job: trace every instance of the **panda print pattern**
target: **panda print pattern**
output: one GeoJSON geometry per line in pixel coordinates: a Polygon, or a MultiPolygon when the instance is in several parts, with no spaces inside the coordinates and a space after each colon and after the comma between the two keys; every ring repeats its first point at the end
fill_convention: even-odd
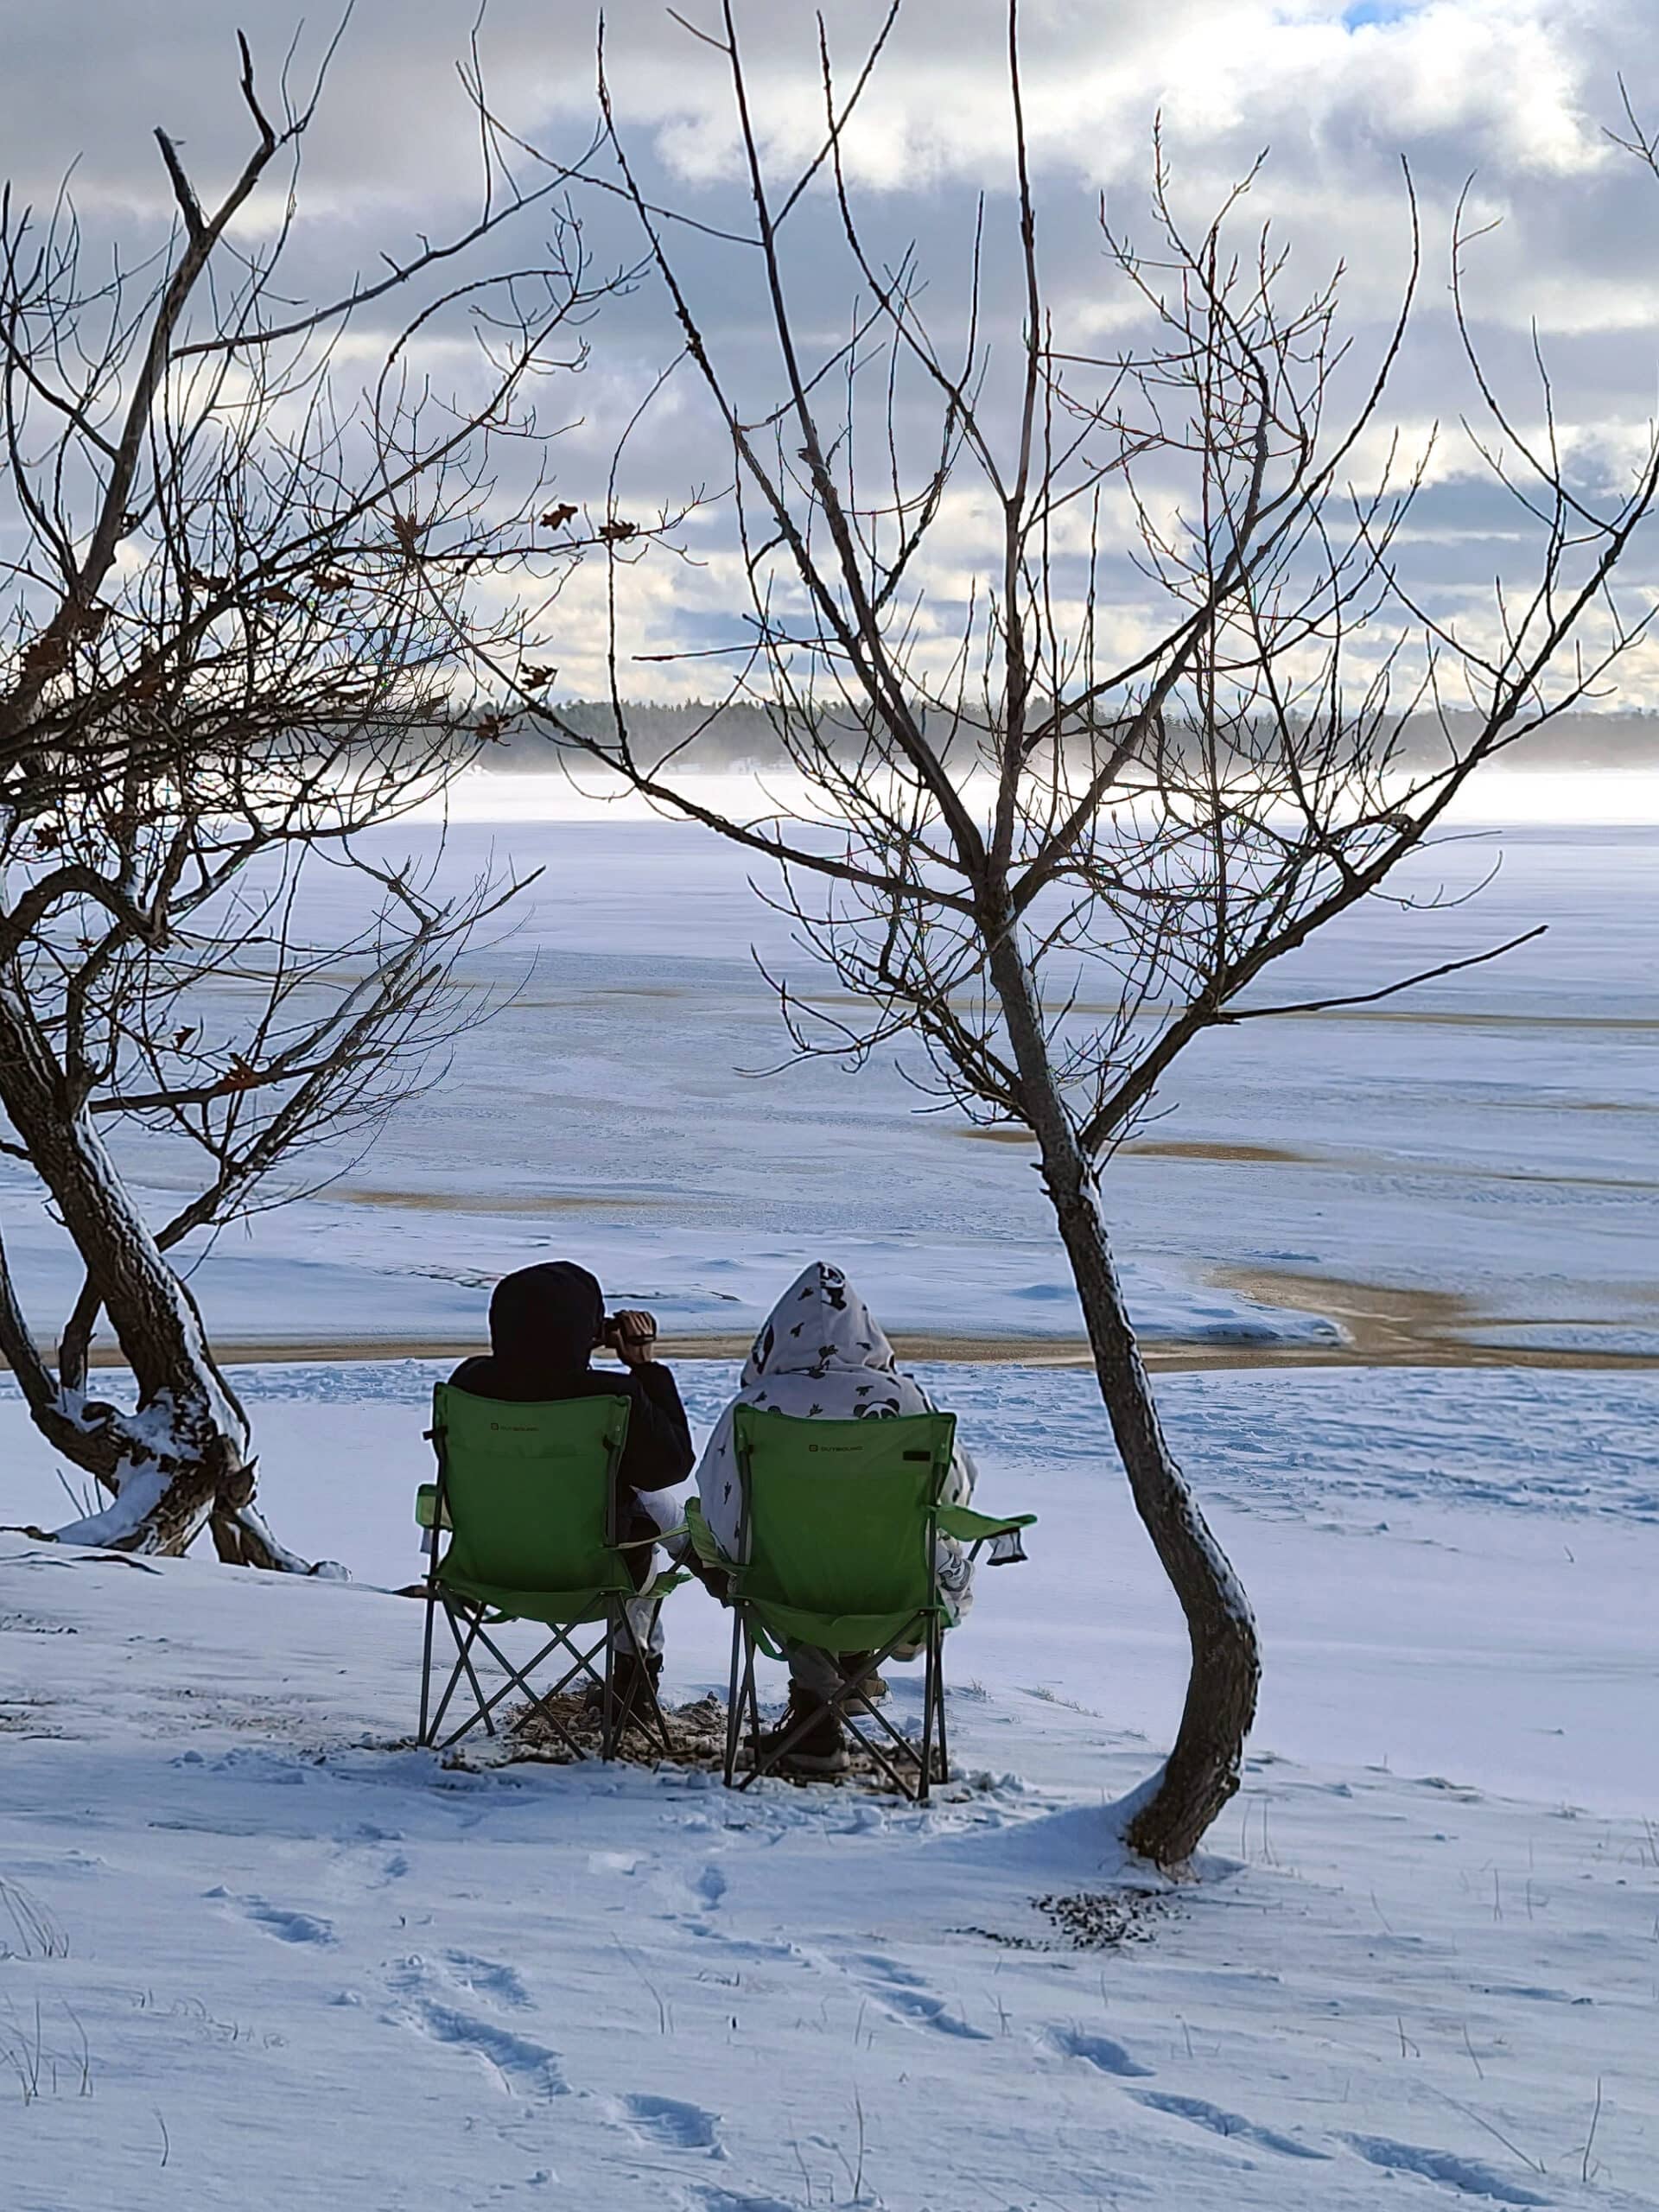
{"type": "MultiPolygon", "coordinates": [[[[724,1411],[698,1465],[696,1478],[702,1513],[717,1543],[728,1554],[735,1548],[739,1513],[736,1467],[732,1446],[734,1407],[741,1402],[805,1419],[883,1419],[935,1410],[918,1382],[898,1370],[892,1345],[841,1268],[816,1261],[790,1287],[754,1340],[735,1400],[724,1411]]],[[[941,1539],[939,1581],[955,1618],[960,1619],[970,1601],[972,1573],[969,1562],[950,1539],[941,1539]]],[[[973,1462],[959,1443],[943,1491],[945,1503],[967,1503],[976,1479],[973,1462]]]]}

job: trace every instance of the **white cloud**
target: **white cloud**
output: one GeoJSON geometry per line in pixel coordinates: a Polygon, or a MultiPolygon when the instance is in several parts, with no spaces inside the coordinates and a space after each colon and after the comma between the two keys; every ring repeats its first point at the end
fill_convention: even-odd
{"type": "MultiPolygon", "coordinates": [[[[1483,346],[1518,414],[1537,417],[1529,340],[1535,321],[1548,345],[1569,448],[1604,486],[1643,448],[1659,372],[1659,183],[1609,143],[1620,70],[1659,120],[1649,0],[1429,0],[1384,10],[1317,0],[1025,0],[1023,53],[1045,275],[1058,319],[1081,348],[1109,353],[1135,337],[1135,315],[1103,260],[1095,201],[1145,242],[1152,118],[1160,111],[1182,219],[1199,222],[1263,147],[1272,153],[1242,215],[1243,229],[1267,218],[1294,247],[1293,283],[1312,287],[1340,259],[1358,364],[1375,360],[1408,268],[1402,156],[1417,181],[1425,232],[1421,314],[1384,411],[1349,467],[1357,482],[1376,478],[1397,421],[1406,454],[1443,429],[1407,544],[1449,605],[1518,556],[1510,514],[1454,426],[1476,401],[1449,317],[1445,277],[1452,207],[1473,174],[1472,217],[1499,225],[1471,253],[1468,297],[1483,346]]],[[[94,251],[129,225],[128,246],[151,245],[171,213],[149,129],[169,128],[207,188],[230,174],[250,139],[235,88],[235,47],[220,0],[54,0],[10,25],[0,130],[7,164],[38,200],[79,152],[76,187],[94,251]]],[[[291,270],[296,284],[321,293],[465,219],[478,185],[477,142],[453,67],[468,47],[474,0],[359,0],[307,151],[291,270]]],[[[874,246],[890,259],[914,239],[940,331],[957,327],[976,193],[991,194],[985,325],[1006,358],[1019,327],[1007,232],[1009,130],[1002,0],[906,0],[898,31],[844,147],[874,246]]],[[[620,120],[652,188],[716,224],[747,220],[729,92],[720,56],[677,27],[658,0],[610,0],[607,60],[620,120]]],[[[594,10],[537,0],[493,0],[480,39],[493,94],[511,122],[562,156],[583,146],[593,116],[594,10]]],[[[649,290],[594,323],[589,376],[548,401],[556,416],[586,416],[555,456],[563,496],[601,501],[614,430],[675,340],[649,290]]],[[[817,146],[823,118],[811,0],[743,0],[739,10],[753,106],[768,156],[784,168],[817,146]]],[[[654,690],[671,679],[633,654],[664,651],[736,621],[742,581],[727,553],[694,571],[653,560],[635,574],[626,650],[654,690]]],[[[776,390],[753,258],[679,235],[705,327],[756,408],[776,390]]],[[[724,478],[728,465],[694,387],[676,383],[636,434],[626,467],[630,501],[643,507],[724,478]]],[[[854,280],[820,213],[804,207],[790,280],[804,328],[821,336],[844,329],[854,280]]],[[[940,521],[928,617],[943,632],[985,568],[986,517],[965,487],[940,521]]],[[[593,690],[603,675],[594,569],[569,594],[570,682],[593,690]]],[[[272,104],[299,0],[251,0],[242,11],[272,104]]],[[[832,12],[839,83],[849,84],[882,0],[840,0],[832,12]]],[[[588,219],[601,259],[624,259],[639,243],[613,203],[594,202],[588,219]]],[[[328,33],[313,16],[292,74],[302,86],[328,33]]],[[[453,330],[420,354],[442,378],[458,375],[453,330]]],[[[245,234],[268,237],[284,202],[268,194],[245,234]]],[[[341,359],[373,357],[372,316],[341,359]]],[[[923,451],[920,408],[900,423],[908,450],[923,451]]],[[[1123,635],[1140,634],[1145,604],[1114,613],[1123,635]]]]}

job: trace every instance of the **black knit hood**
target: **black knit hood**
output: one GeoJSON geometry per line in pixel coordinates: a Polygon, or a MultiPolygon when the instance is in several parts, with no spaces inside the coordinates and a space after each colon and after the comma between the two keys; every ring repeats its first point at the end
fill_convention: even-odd
{"type": "Polygon", "coordinates": [[[605,1304],[600,1283],[591,1273],[571,1262],[542,1263],[509,1274],[499,1281],[490,1300],[489,1320],[493,1351],[497,1361],[508,1371],[568,1374],[586,1369],[601,1335],[605,1304]]]}

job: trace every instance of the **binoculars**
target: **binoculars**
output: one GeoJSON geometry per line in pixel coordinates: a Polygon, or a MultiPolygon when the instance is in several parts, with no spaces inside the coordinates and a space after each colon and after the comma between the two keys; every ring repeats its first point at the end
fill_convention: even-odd
{"type": "MultiPolygon", "coordinates": [[[[606,1315],[601,1325],[601,1342],[605,1347],[618,1349],[623,1332],[620,1316],[606,1315]]],[[[646,1341],[655,1340],[658,1332],[653,1319],[643,1332],[636,1331],[635,1335],[642,1334],[646,1341]]]]}

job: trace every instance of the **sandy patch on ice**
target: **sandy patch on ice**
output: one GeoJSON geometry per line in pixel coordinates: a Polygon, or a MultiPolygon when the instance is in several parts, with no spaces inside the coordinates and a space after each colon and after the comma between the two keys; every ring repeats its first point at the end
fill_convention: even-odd
{"type": "MultiPolygon", "coordinates": [[[[1659,1355],[1620,1347],[1529,1342],[1522,1332],[1552,1331],[1584,1334],[1629,1326],[1599,1316],[1497,1313],[1466,1294],[1418,1286],[1399,1287],[1284,1272],[1271,1268],[1223,1267],[1211,1271],[1215,1283],[1263,1303],[1335,1319],[1349,1339],[1342,1347],[1262,1346],[1255,1357],[1183,1360],[1183,1365],[1298,1365],[1503,1366],[1642,1368],[1659,1365],[1659,1355]]],[[[1656,1302],[1652,1288],[1637,1286],[1628,1294],[1643,1302],[1656,1302]]]]}
{"type": "MultiPolygon", "coordinates": [[[[1376,1150],[1356,1154],[1244,1141],[1147,1138],[1128,1141],[1118,1150],[1120,1159],[1144,1158],[1195,1164],[1289,1166],[1348,1175],[1442,1178],[1471,1184],[1513,1183],[1550,1188],[1659,1190],[1659,1179],[1541,1169],[1482,1166],[1464,1160],[1436,1160],[1411,1152],[1376,1150]]],[[[1645,1102],[1562,1102],[1552,1099],[1521,1100],[1522,1106],[1586,1113],[1659,1114],[1659,1107],[1645,1102]]],[[[1036,1141],[1024,1128],[965,1127],[957,1133],[968,1138],[1029,1147],[1036,1141]]]]}
{"type": "MultiPolygon", "coordinates": [[[[1182,1160],[1305,1165],[1323,1163],[1319,1155],[1281,1146],[1249,1142],[1167,1139],[1132,1140],[1120,1147],[1124,1155],[1141,1155],[1182,1160]]],[[[1036,1141],[1027,1128],[996,1125],[962,1127],[957,1133],[969,1139],[1033,1146],[1036,1141]]]]}
{"type": "Polygon", "coordinates": [[[615,1210],[648,1206],[658,1201],[647,1197],[594,1192],[571,1193],[486,1193],[453,1190],[397,1190],[335,1185],[329,1189],[332,1198],[351,1205],[397,1210],[428,1211],[480,1215],[532,1215],[564,1211],[615,1210]]]}
{"type": "MultiPolygon", "coordinates": [[[[1217,1269],[1216,1282],[1267,1301],[1339,1321],[1348,1340],[1332,1344],[1145,1342],[1141,1348],[1145,1364],[1154,1372],[1329,1367],[1659,1369],[1659,1352],[1587,1344],[1506,1340],[1506,1331],[1572,1331],[1579,1337],[1619,1325],[1583,1318],[1494,1316],[1453,1294],[1286,1276],[1255,1269],[1217,1269]]],[[[222,1363],[343,1363],[361,1360],[459,1360],[488,1349],[480,1340],[368,1335],[249,1341],[218,1337],[214,1349],[222,1363]]],[[[1083,1337],[961,1336],[894,1332],[892,1338],[901,1363],[935,1363],[1058,1368],[1087,1367],[1092,1356],[1083,1337]]],[[[751,1334],[664,1335],[658,1355],[667,1362],[739,1362],[750,1351],[751,1334]]],[[[99,1345],[91,1357],[95,1369],[124,1365],[118,1347],[99,1345]]]]}

